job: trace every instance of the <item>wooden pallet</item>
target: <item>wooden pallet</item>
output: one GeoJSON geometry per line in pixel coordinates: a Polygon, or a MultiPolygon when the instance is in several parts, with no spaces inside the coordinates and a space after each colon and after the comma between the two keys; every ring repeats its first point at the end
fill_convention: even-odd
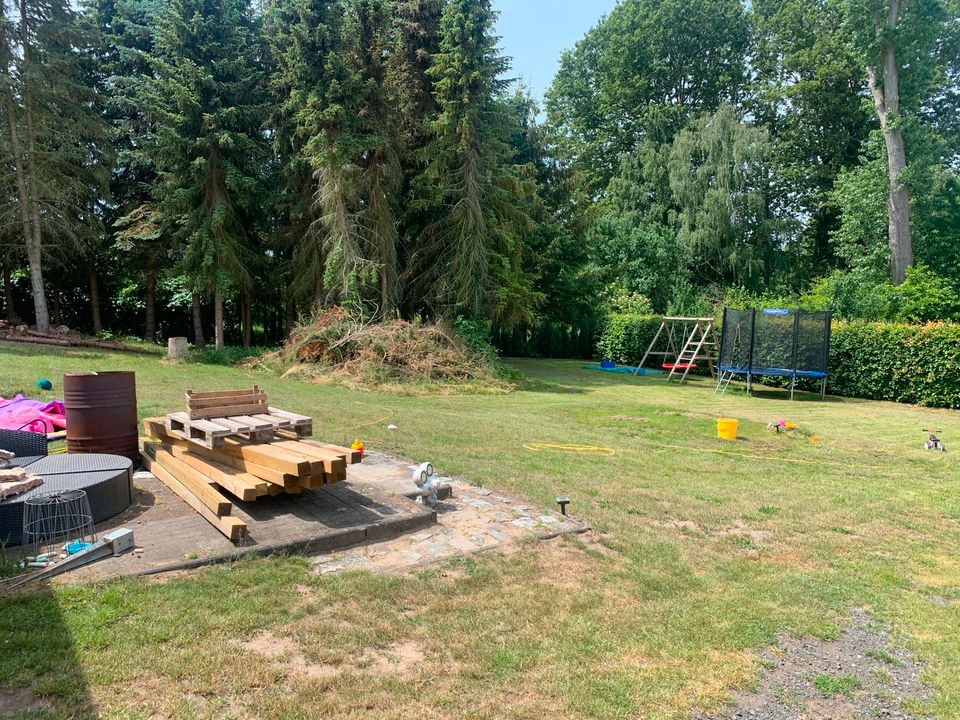
{"type": "Polygon", "coordinates": [[[286,430],[298,437],[310,436],[313,432],[312,418],[269,407],[264,414],[240,415],[194,419],[186,412],[171,413],[166,416],[165,425],[168,433],[181,437],[211,449],[223,447],[225,437],[239,437],[255,443],[263,443],[271,441],[278,430],[286,430]]]}

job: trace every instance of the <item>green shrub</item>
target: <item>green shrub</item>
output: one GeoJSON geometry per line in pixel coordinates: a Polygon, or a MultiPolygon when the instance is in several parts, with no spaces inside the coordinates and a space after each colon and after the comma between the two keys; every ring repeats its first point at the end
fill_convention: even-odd
{"type": "Polygon", "coordinates": [[[661,324],[662,318],[657,315],[646,315],[615,313],[606,318],[596,343],[596,355],[599,360],[612,360],[621,364],[634,364],[640,361],[661,324]]]}
{"type": "Polygon", "coordinates": [[[800,299],[799,307],[809,310],[831,310],[835,318],[846,320],[881,321],[912,323],[946,320],[960,320],[960,300],[955,289],[949,280],[937,274],[925,265],[919,264],[908,269],[905,282],[895,287],[888,279],[875,273],[863,271],[838,271],[813,283],[800,299]]]}
{"type": "Polygon", "coordinates": [[[960,302],[955,289],[947,279],[938,275],[925,265],[917,264],[907,270],[905,282],[898,286],[888,285],[886,292],[890,311],[888,319],[907,322],[923,322],[960,319],[960,302]]]}

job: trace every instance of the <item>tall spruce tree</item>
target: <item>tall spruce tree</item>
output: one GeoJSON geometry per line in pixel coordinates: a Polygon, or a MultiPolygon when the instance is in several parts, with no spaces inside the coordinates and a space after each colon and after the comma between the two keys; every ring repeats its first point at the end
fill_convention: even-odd
{"type": "Polygon", "coordinates": [[[96,111],[96,98],[91,87],[92,78],[83,60],[91,49],[92,39],[70,3],[63,0],[18,1],[15,17],[11,18],[6,5],[0,5],[0,60],[3,89],[3,109],[11,160],[17,180],[17,201],[29,266],[37,329],[46,332],[50,325],[43,276],[43,251],[59,250],[62,257],[69,257],[68,243],[77,247],[99,221],[93,209],[98,198],[105,195],[103,165],[99,161],[106,130],[96,111]]]}
{"type": "MultiPolygon", "coordinates": [[[[150,342],[155,341],[157,330],[156,292],[158,279],[166,268],[170,249],[163,241],[171,232],[154,200],[153,185],[157,181],[149,146],[153,132],[146,109],[141,103],[146,92],[143,86],[153,80],[150,60],[154,46],[154,24],[163,7],[163,0],[96,0],[89,11],[100,35],[99,70],[99,91],[105,97],[104,116],[112,127],[111,145],[116,159],[110,182],[112,202],[105,210],[105,222],[111,240],[119,252],[119,262],[142,287],[144,304],[143,337],[150,342]]],[[[198,345],[203,346],[202,334],[195,339],[198,345]]]]}
{"type": "Polygon", "coordinates": [[[436,208],[430,208],[416,202],[417,181],[429,163],[426,148],[431,136],[431,126],[437,115],[437,102],[433,90],[433,82],[428,73],[440,49],[440,22],[444,0],[401,0],[394,5],[391,49],[388,56],[388,83],[395,99],[394,120],[399,132],[402,180],[400,184],[398,264],[403,270],[400,279],[403,311],[410,316],[425,309],[425,285],[418,281],[419,269],[411,260],[415,256],[422,228],[437,220],[436,208]]]}
{"type": "Polygon", "coordinates": [[[396,195],[401,182],[399,125],[395,119],[394,106],[397,98],[396,87],[388,82],[388,57],[391,21],[388,4],[383,0],[355,0],[352,10],[356,39],[352,63],[358,83],[360,104],[357,131],[363,141],[359,161],[361,166],[359,219],[364,241],[364,252],[376,268],[378,291],[378,313],[384,317],[392,316],[399,299],[399,285],[397,247],[399,238],[396,195]]]}
{"type": "Polygon", "coordinates": [[[260,47],[247,0],[173,0],[158,20],[151,64],[155,78],[144,86],[154,132],[150,147],[158,177],[154,201],[174,229],[183,267],[197,292],[213,292],[215,340],[218,349],[224,345],[223,300],[230,290],[248,290],[253,283],[248,269],[252,255],[258,251],[256,232],[266,165],[266,144],[260,124],[268,109],[263,91],[260,47]]]}
{"type": "Polygon", "coordinates": [[[312,199],[305,210],[310,221],[295,238],[293,284],[301,293],[310,289],[315,301],[326,296],[343,300],[355,287],[358,274],[367,264],[362,251],[363,238],[356,216],[358,189],[356,121],[359,108],[357,68],[350,62],[355,40],[344,30],[347,19],[344,4],[328,0],[277,0],[270,10],[271,48],[274,63],[273,88],[280,103],[277,139],[284,154],[288,177],[312,183],[305,194],[312,199]]]}
{"type": "Polygon", "coordinates": [[[529,218],[517,200],[528,188],[522,187],[512,165],[512,151],[507,142],[510,126],[508,108],[501,98],[509,82],[501,77],[509,65],[497,47],[493,29],[496,17],[489,0],[450,0],[443,9],[440,30],[440,50],[427,74],[432,78],[440,115],[433,124],[433,137],[426,149],[428,164],[420,178],[421,203],[437,212],[440,218],[422,230],[418,267],[434,286],[438,313],[497,318],[508,325],[529,317],[534,299],[522,269],[522,242],[519,236],[529,225],[529,218]]]}

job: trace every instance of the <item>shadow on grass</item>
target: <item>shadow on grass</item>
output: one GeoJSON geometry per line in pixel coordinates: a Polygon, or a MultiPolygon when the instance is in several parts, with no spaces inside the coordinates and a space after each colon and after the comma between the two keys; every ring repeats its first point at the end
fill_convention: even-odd
{"type": "Polygon", "coordinates": [[[69,626],[65,621],[65,612],[78,610],[65,610],[50,586],[39,585],[26,592],[0,595],[0,718],[30,718],[34,720],[50,720],[68,718],[79,720],[98,717],[93,702],[69,626]]]}

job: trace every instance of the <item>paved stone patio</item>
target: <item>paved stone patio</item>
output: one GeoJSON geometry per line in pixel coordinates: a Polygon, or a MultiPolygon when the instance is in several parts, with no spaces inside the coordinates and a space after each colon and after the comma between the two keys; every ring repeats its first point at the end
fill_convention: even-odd
{"type": "MultiPolygon", "coordinates": [[[[491,489],[451,478],[445,480],[452,487],[452,496],[436,505],[437,525],[380,542],[317,554],[314,558],[314,565],[318,572],[326,574],[351,569],[362,569],[378,572],[401,572],[419,566],[439,562],[470,553],[506,547],[528,538],[548,538],[561,534],[581,532],[589,529],[577,520],[536,506],[525,500],[491,489]]],[[[374,486],[383,491],[402,495],[415,487],[410,479],[414,466],[398,461],[385,455],[370,454],[362,465],[350,467],[351,482],[362,487],[374,486]]]]}
{"type": "Polygon", "coordinates": [[[456,479],[445,479],[453,492],[433,510],[404,496],[415,488],[410,476],[415,465],[383,454],[368,454],[363,463],[349,467],[349,481],[295,495],[262,497],[253,502],[234,501],[234,514],[247,522],[249,538],[244,545],[234,545],[147,471],[134,475],[135,502],[125,513],[97,526],[98,534],[119,527],[133,528],[136,546],[143,551],[109,558],[54,578],[57,583],[86,582],[127,575],[153,574],[232,560],[251,553],[296,552],[311,556],[317,572],[329,573],[350,569],[365,569],[376,572],[396,572],[470,553],[509,546],[527,538],[544,538],[588,529],[574,519],[534,506],[527,501],[456,479]]]}

